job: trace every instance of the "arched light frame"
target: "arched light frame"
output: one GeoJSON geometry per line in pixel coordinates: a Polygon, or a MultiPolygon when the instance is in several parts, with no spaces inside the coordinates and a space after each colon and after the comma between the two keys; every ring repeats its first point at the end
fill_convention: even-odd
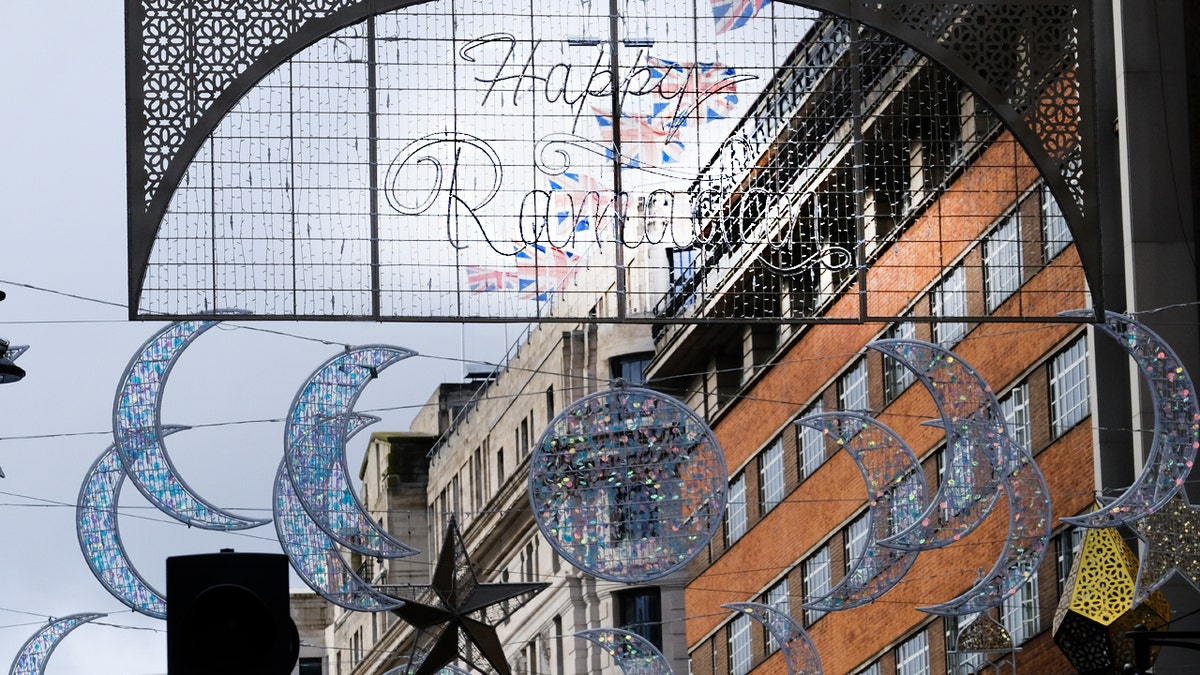
{"type": "MultiPolygon", "coordinates": [[[[842,0],[808,0],[797,4],[842,16],[891,35],[931,58],[979,95],[984,104],[996,112],[1033,161],[1063,210],[1084,264],[1094,307],[1102,311],[1100,177],[1098,144],[1106,142],[1097,131],[1098,107],[1112,97],[1095,73],[1097,62],[1106,62],[1095,48],[1105,3],[1100,0],[1065,0],[951,3],[945,2],[865,3],[842,0]],[[1029,38],[1024,61],[1009,63],[994,48],[1014,27],[1029,38]]],[[[422,4],[409,1],[313,0],[298,13],[282,3],[265,3],[249,16],[230,20],[240,8],[212,6],[197,20],[184,7],[164,8],[147,0],[127,0],[128,182],[131,316],[139,317],[139,302],[154,240],[173,193],[194,156],[227,113],[261,78],[308,46],[338,30],[375,15],[422,4]],[[192,46],[197,31],[219,31],[228,41],[202,54],[192,46]],[[194,70],[179,66],[190,59],[201,61],[194,70]],[[162,97],[162,90],[178,92],[178,96],[162,97]],[[192,72],[201,72],[200,81],[192,81],[192,72]]],[[[377,300],[369,315],[329,317],[392,320],[430,319],[426,317],[391,316],[380,311],[377,300]]],[[[667,316],[661,320],[675,323],[701,320],[667,316]]],[[[488,321],[494,317],[464,316],[459,320],[488,321]]],[[[263,317],[293,319],[295,315],[263,317]]]]}

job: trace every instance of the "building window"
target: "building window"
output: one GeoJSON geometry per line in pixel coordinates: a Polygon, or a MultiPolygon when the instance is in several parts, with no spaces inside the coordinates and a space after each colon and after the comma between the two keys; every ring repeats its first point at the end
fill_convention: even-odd
{"type": "Polygon", "coordinates": [[[923,631],[912,638],[898,646],[896,652],[896,675],[926,675],[931,672],[930,659],[927,632],[923,631]]]}
{"type": "Polygon", "coordinates": [[[1043,246],[1043,259],[1047,264],[1071,243],[1072,238],[1066,219],[1061,210],[1060,206],[1051,193],[1049,186],[1044,183],[1040,187],[1043,246]]]}
{"type": "Polygon", "coordinates": [[[556,410],[554,389],[552,385],[547,388],[545,394],[545,398],[547,413],[547,420],[552,420],[555,416],[556,410]]]}
{"type": "MultiPolygon", "coordinates": [[[[802,562],[804,593],[806,600],[810,602],[824,597],[831,589],[830,551],[826,544],[802,562]]],[[[811,625],[823,616],[826,612],[818,610],[805,609],[805,626],[811,625]]]]}
{"type": "Polygon", "coordinates": [[[1022,259],[1019,212],[1013,212],[991,233],[984,239],[983,248],[984,282],[988,313],[993,312],[1020,287],[1022,280],[1022,259]]]}
{"type": "Polygon", "coordinates": [[[1027,384],[1022,384],[1012,390],[1009,394],[999,401],[1001,409],[1013,440],[1028,452],[1032,453],[1032,425],[1027,384]]]}
{"type": "Polygon", "coordinates": [[[634,633],[644,638],[660,650],[663,648],[662,629],[661,598],[660,588],[654,586],[615,592],[618,628],[634,633]]]}
{"type": "Polygon", "coordinates": [[[1056,555],[1057,589],[1060,596],[1062,595],[1084,540],[1085,530],[1079,527],[1072,527],[1055,537],[1056,555]]]}
{"type": "Polygon", "coordinates": [[[762,513],[765,514],[770,511],[783,500],[785,491],[785,478],[783,442],[781,437],[775,440],[766,451],[761,454],[758,459],[760,480],[759,481],[762,509],[762,513]]]}
{"type": "Polygon", "coordinates": [[[739,475],[730,482],[729,486],[725,534],[727,547],[731,546],[743,536],[747,529],[746,488],[745,473],[739,475]]]}
{"type": "Polygon", "coordinates": [[[730,624],[728,630],[729,662],[731,675],[744,675],[750,671],[752,662],[750,617],[744,614],[739,614],[730,624]]]}
{"type": "Polygon", "coordinates": [[[839,378],[838,385],[839,406],[842,410],[851,411],[862,411],[870,409],[869,396],[867,359],[861,357],[854,365],[839,378]]]}
{"type": "MultiPolygon", "coordinates": [[[[764,593],[763,603],[785,614],[790,615],[789,580],[785,577],[764,593]]],[[[780,646],[773,636],[770,630],[765,631],[766,639],[766,653],[771,654],[778,650],[780,646]]]]}
{"type": "MultiPolygon", "coordinates": [[[[931,313],[934,317],[943,318],[961,317],[967,314],[966,274],[963,266],[957,266],[943,278],[941,282],[933,289],[931,300],[931,313]]],[[[967,332],[967,324],[963,322],[953,322],[939,321],[932,324],[933,341],[945,348],[950,348],[960,342],[967,332]]]]}
{"type": "Polygon", "coordinates": [[[496,454],[497,484],[499,486],[504,485],[505,477],[504,448],[500,447],[496,454]]]}
{"type": "Polygon", "coordinates": [[[654,353],[648,352],[621,356],[610,359],[610,374],[613,379],[623,379],[628,385],[640,385],[645,384],[644,372],[654,353]]]}
{"type": "MultiPolygon", "coordinates": [[[[889,404],[900,396],[916,379],[916,374],[898,359],[890,358],[884,358],[884,389],[885,405],[889,404]]],[[[916,339],[916,324],[908,320],[894,325],[884,335],[884,339],[916,339]]]]}
{"type": "Polygon", "coordinates": [[[1013,645],[1017,646],[1029,640],[1040,631],[1040,611],[1038,585],[1038,575],[1035,571],[1015,593],[1004,600],[1001,609],[1001,622],[1009,633],[1013,641],[1013,645]]]}
{"type": "MultiPolygon", "coordinates": [[[[864,551],[870,539],[871,520],[868,514],[864,513],[849,524],[845,531],[845,572],[849,573],[864,551]]],[[[866,579],[871,578],[876,574],[871,560],[864,560],[859,573],[859,579],[866,579]]]]}
{"type": "Polygon", "coordinates": [[[298,675],[323,675],[322,661],[321,657],[301,657],[299,660],[298,675]]]}
{"type": "Polygon", "coordinates": [[[1060,436],[1080,422],[1089,414],[1087,348],[1084,337],[1080,337],[1065,350],[1052,360],[1050,372],[1052,431],[1055,439],[1060,436]]]}
{"type": "Polygon", "coordinates": [[[880,661],[876,661],[857,673],[857,675],[881,675],[882,671],[880,661]]]}
{"type": "MultiPolygon", "coordinates": [[[[802,481],[814,474],[817,469],[825,462],[825,441],[823,431],[805,426],[798,426],[798,435],[797,442],[799,457],[799,466],[800,480],[802,481]]],[[[805,416],[823,413],[823,405],[821,401],[817,401],[806,411],[805,416]]]]}

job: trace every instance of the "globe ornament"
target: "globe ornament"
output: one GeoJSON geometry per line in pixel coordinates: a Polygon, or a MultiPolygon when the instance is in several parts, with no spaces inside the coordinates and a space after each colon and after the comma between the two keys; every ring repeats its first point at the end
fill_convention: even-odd
{"type": "Polygon", "coordinates": [[[614,388],[580,398],[552,420],[534,448],[529,471],[529,494],[535,519],[546,540],[574,567],[606,580],[635,583],[661,578],[684,566],[705,548],[721,523],[725,508],[728,475],[722,452],[710,428],[692,410],[678,400],[646,388],[617,384],[614,388]]]}

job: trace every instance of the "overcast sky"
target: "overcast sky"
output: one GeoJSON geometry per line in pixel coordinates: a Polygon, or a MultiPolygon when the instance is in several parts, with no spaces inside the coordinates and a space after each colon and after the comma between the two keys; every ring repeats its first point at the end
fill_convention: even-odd
{"type": "MultiPolygon", "coordinates": [[[[109,444],[114,391],[123,370],[137,347],[165,324],[127,322],[125,309],[35,290],[21,284],[118,303],[126,298],[123,3],[118,0],[70,0],[63,2],[0,2],[0,198],[3,227],[0,242],[0,286],[9,296],[0,306],[0,336],[32,348],[17,362],[29,372],[24,382],[0,386],[0,465],[7,475],[0,483],[0,667],[7,667],[20,647],[47,619],[82,612],[109,612],[104,625],[86,624],[67,636],[50,661],[47,674],[134,675],[165,672],[165,623],[131,613],[100,586],[85,564],[75,534],[73,506],[85,471],[109,444]]],[[[271,481],[282,452],[283,425],[277,421],[223,426],[225,422],[281,419],[306,377],[341,347],[256,331],[214,329],[201,336],[180,360],[166,389],[162,421],[201,427],[170,437],[169,450],[181,473],[197,492],[223,507],[269,517],[271,481]]],[[[423,355],[395,365],[369,386],[356,409],[399,408],[375,413],[384,418],[372,431],[403,429],[440,380],[460,381],[464,359],[494,359],[513,328],[315,323],[271,323],[259,327],[342,343],[389,343],[411,348],[423,355]]],[[[279,551],[271,526],[238,534],[215,534],[185,527],[152,510],[131,486],[121,497],[121,532],[133,563],[152,585],[165,593],[165,557],[233,548],[242,551],[279,551]]],[[[350,449],[351,463],[356,467],[367,439],[364,433],[350,449]]]]}

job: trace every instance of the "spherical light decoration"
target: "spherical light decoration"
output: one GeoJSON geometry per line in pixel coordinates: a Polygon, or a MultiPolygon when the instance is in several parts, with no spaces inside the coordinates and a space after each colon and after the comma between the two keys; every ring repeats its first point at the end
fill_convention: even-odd
{"type": "Polygon", "coordinates": [[[535,519],[544,537],[571,565],[605,580],[633,583],[660,578],[684,566],[705,548],[721,523],[726,504],[728,474],[722,452],[710,428],[688,406],[673,398],[642,387],[619,386],[579,399],[552,420],[534,448],[529,471],[529,493],[535,519]]]}

